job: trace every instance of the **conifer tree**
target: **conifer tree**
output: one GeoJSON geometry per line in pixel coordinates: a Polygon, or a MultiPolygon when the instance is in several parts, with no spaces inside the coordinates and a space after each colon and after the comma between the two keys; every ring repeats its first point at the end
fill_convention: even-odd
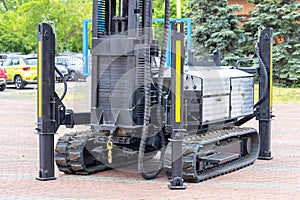
{"type": "MultiPolygon", "coordinates": [[[[248,22],[244,23],[243,27],[249,38],[253,38],[257,37],[257,28],[260,26],[269,27],[273,28],[274,38],[273,58],[274,68],[274,72],[273,76],[276,83],[285,86],[300,86],[300,14],[300,6],[297,0],[252,0],[256,7],[250,12],[250,18],[248,22]]],[[[251,49],[254,46],[253,42],[249,42],[247,46],[251,49]]]]}
{"type": "Polygon", "coordinates": [[[192,11],[191,15],[193,22],[193,26],[195,27],[193,31],[193,38],[196,43],[200,46],[202,52],[211,53],[216,50],[221,50],[222,54],[222,65],[235,65],[242,55],[242,51],[239,49],[243,38],[243,31],[238,28],[239,23],[240,25],[240,20],[233,12],[241,10],[241,7],[237,5],[228,6],[227,0],[193,0],[191,3],[192,11]]]}

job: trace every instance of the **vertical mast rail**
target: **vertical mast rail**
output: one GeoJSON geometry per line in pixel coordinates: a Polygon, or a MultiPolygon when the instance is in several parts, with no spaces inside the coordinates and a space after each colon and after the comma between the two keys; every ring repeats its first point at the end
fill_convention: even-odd
{"type": "Polygon", "coordinates": [[[271,131],[272,109],[272,72],[273,68],[272,59],[272,48],[273,32],[272,28],[266,28],[260,33],[259,44],[259,54],[263,62],[260,62],[259,71],[260,78],[259,79],[259,97],[264,99],[259,106],[259,112],[258,116],[259,122],[260,146],[259,159],[269,160],[272,159],[271,152],[271,131]],[[264,67],[266,68],[268,79],[265,83],[265,79],[262,77],[263,73],[264,67]],[[265,98],[263,96],[265,85],[266,84],[268,85],[266,93],[265,98]]]}
{"type": "Polygon", "coordinates": [[[55,45],[55,37],[52,29],[50,25],[44,23],[38,25],[38,96],[38,112],[37,121],[38,121],[36,130],[39,136],[39,159],[40,163],[39,170],[39,176],[36,178],[43,181],[56,179],[55,175],[54,160],[54,144],[55,124],[55,120],[53,117],[55,113],[52,106],[55,106],[56,100],[54,93],[55,89],[54,67],[55,45]]]}
{"type": "Polygon", "coordinates": [[[171,189],[186,189],[186,186],[182,183],[184,183],[183,175],[182,156],[183,152],[182,147],[183,140],[186,130],[182,129],[183,113],[182,105],[183,95],[182,96],[183,90],[183,70],[185,57],[184,44],[184,27],[183,22],[172,21],[172,35],[171,46],[172,52],[171,75],[171,95],[172,93],[171,102],[171,119],[172,135],[171,139],[172,151],[172,178],[168,187],[171,189]]]}

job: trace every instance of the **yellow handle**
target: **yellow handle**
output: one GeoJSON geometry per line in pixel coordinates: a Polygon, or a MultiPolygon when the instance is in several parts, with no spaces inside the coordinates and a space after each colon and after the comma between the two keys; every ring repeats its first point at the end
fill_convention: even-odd
{"type": "Polygon", "coordinates": [[[222,97],[220,96],[218,96],[216,100],[218,101],[222,101],[222,97]]]}
{"type": "Polygon", "coordinates": [[[107,148],[108,150],[112,150],[113,148],[113,143],[110,141],[108,141],[107,144],[107,148]]]}
{"type": "Polygon", "coordinates": [[[110,140],[107,142],[108,156],[107,154],[108,159],[108,163],[111,164],[112,164],[112,154],[113,144],[110,140]]]}

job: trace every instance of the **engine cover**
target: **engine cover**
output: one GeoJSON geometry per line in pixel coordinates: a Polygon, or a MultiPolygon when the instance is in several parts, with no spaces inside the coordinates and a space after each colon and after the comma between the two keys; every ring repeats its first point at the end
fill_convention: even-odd
{"type": "Polygon", "coordinates": [[[186,70],[184,76],[184,90],[186,95],[185,100],[190,101],[187,105],[187,114],[200,112],[199,116],[194,116],[194,120],[196,117],[203,124],[232,119],[248,115],[253,113],[254,93],[254,80],[253,75],[250,74],[237,69],[232,69],[217,67],[195,67],[193,66],[186,70]],[[199,104],[200,102],[200,107],[192,106],[196,99],[199,104]],[[194,92],[194,97],[190,97],[192,92],[194,92]],[[200,93],[200,99],[198,98],[200,93]]]}

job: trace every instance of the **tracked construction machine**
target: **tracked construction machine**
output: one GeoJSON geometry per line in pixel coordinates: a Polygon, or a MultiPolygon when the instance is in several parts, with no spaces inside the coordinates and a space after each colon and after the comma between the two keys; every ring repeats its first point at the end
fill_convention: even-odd
{"type": "Polygon", "coordinates": [[[185,67],[184,28],[182,23],[172,22],[171,49],[172,60],[171,67],[165,67],[165,62],[170,10],[170,0],[165,0],[165,28],[161,51],[157,42],[154,38],[152,30],[152,0],[93,0],[92,76],[91,108],[89,113],[75,113],[65,107],[62,101],[66,92],[59,98],[55,91],[54,74],[56,70],[54,66],[55,36],[49,24],[39,24],[38,37],[39,62],[38,75],[38,130],[40,145],[40,161],[39,180],[48,180],[55,179],[54,170],[54,159],[59,170],[67,174],[90,174],[111,168],[137,163],[138,172],[146,179],[155,178],[163,169],[170,180],[169,188],[185,188],[183,181],[198,182],[242,168],[251,164],[259,157],[263,159],[271,159],[270,140],[271,121],[272,71],[272,29],[266,28],[260,33],[257,49],[257,55],[260,64],[257,70],[259,75],[259,101],[254,105],[254,76],[242,70],[220,66],[220,57],[214,56],[214,61],[209,62],[197,61],[191,52],[185,67]],[[79,131],[60,137],[54,148],[54,135],[61,124],[69,128],[85,124],[91,128],[86,131],[79,131]],[[259,122],[259,134],[255,129],[240,127],[245,123],[255,117],[259,122]],[[156,170],[146,171],[145,162],[150,160],[155,156],[159,156],[156,170]],[[154,61],[160,56],[160,64],[154,61]]]}

